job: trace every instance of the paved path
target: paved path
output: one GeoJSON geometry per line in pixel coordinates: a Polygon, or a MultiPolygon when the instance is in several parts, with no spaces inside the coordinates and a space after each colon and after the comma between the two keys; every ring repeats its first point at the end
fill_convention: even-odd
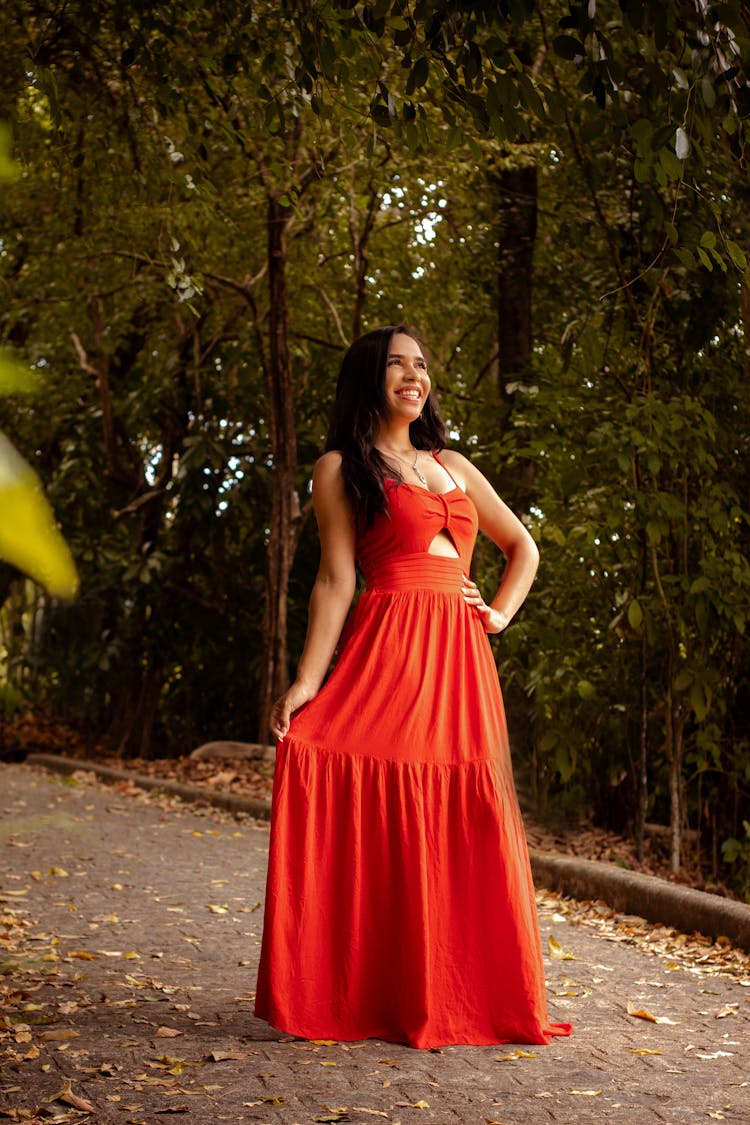
{"type": "Polygon", "coordinates": [[[252,1016],[252,998],[261,930],[268,827],[111,790],[96,783],[74,783],[26,766],[0,766],[0,990],[0,1110],[9,1120],[154,1123],[174,1114],[189,1122],[300,1123],[331,1121],[491,1125],[525,1125],[609,1121],[633,1125],[719,1121],[750,1122],[750,973],[717,974],[710,948],[702,964],[673,952],[661,956],[628,942],[624,928],[607,934],[577,923],[565,904],[547,894],[540,899],[540,921],[545,951],[551,935],[558,956],[547,959],[551,1019],[574,1021],[574,1035],[545,1047],[454,1047],[424,1052],[378,1041],[355,1044],[311,1043],[282,1036],[252,1016]],[[664,1021],[656,1023],[628,1013],[628,1006],[664,1021]]]}

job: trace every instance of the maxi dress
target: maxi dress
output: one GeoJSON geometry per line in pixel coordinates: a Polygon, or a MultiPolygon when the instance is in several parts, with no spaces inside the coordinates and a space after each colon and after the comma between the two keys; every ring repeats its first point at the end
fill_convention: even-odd
{"type": "Polygon", "coordinates": [[[462,576],[468,574],[478,521],[474,504],[458,486],[439,494],[404,482],[387,482],[388,510],[358,536],[356,551],[367,584],[345,627],[336,666],[318,695],[293,718],[288,734],[277,746],[264,926],[254,1014],[281,1030],[303,1038],[348,1041],[375,1038],[426,1048],[455,1044],[542,1043],[570,1032],[570,1025],[549,1023],[540,942],[527,849],[512,776],[504,710],[494,659],[481,618],[461,594],[462,576]],[[428,547],[441,530],[449,534],[460,557],[430,555],[428,547]]]}

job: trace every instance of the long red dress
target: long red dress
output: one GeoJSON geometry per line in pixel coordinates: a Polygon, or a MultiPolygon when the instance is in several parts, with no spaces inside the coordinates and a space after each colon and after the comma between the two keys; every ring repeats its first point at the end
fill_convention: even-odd
{"type": "Polygon", "coordinates": [[[513,783],[503,705],[494,661],[482,621],[461,595],[462,573],[468,574],[478,524],[475,506],[458,486],[440,495],[408,484],[388,482],[389,511],[357,538],[357,554],[367,585],[345,628],[337,664],[321,691],[292,721],[288,735],[277,745],[264,928],[254,1013],[287,1033],[310,1039],[359,1040],[372,1037],[423,1048],[452,1044],[543,1043],[570,1030],[570,1025],[549,1023],[532,882],[524,834],[513,783]],[[461,557],[432,556],[427,548],[439,532],[447,530],[461,557]]]}

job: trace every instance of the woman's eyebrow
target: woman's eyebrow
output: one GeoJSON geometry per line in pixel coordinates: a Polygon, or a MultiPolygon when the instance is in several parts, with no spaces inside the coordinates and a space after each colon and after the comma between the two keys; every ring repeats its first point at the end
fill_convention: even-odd
{"type": "Polygon", "coordinates": [[[388,359],[393,358],[403,359],[406,358],[411,358],[415,360],[420,360],[425,363],[424,357],[422,355],[411,357],[407,357],[400,353],[388,353],[388,359]]]}

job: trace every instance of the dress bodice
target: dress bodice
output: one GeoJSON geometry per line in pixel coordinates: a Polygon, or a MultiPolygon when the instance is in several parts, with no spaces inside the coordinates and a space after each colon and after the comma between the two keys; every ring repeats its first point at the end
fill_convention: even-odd
{"type": "Polygon", "coordinates": [[[386,484],[389,509],[376,517],[371,526],[361,531],[357,538],[357,558],[368,586],[378,583],[382,573],[391,574],[400,561],[419,567],[420,560],[426,564],[439,560],[443,563],[443,557],[430,554],[429,546],[441,531],[447,531],[460,557],[455,561],[467,574],[478,527],[478,516],[473,502],[458,485],[441,494],[408,483],[388,480],[386,484]]]}

